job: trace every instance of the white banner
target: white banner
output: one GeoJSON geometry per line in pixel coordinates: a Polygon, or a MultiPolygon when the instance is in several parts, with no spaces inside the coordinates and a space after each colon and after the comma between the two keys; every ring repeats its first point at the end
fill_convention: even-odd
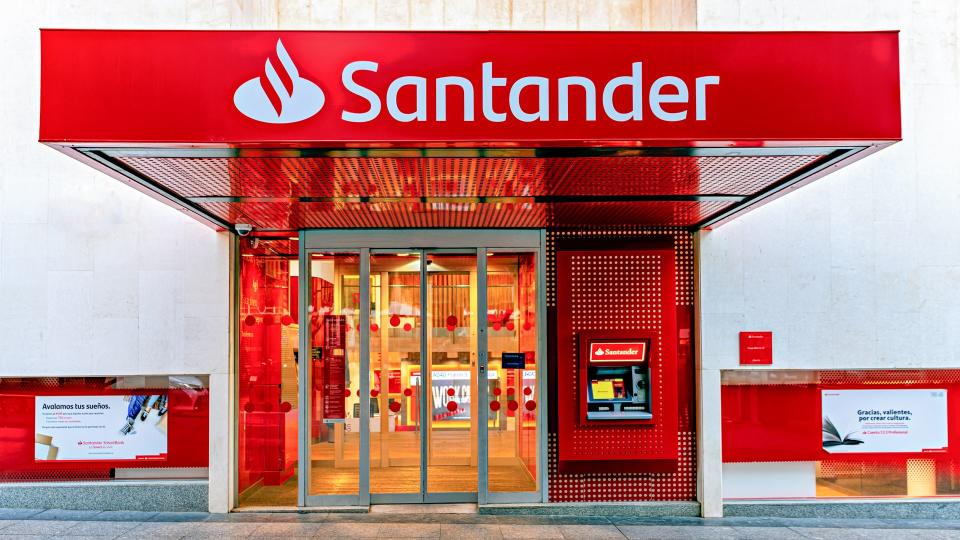
{"type": "Polygon", "coordinates": [[[878,390],[821,390],[822,414],[822,446],[828,453],[870,453],[939,451],[946,449],[948,432],[947,417],[947,391],[943,389],[882,389],[878,390]]]}
{"type": "Polygon", "coordinates": [[[35,459],[39,461],[64,460],[126,460],[163,458],[167,451],[167,395],[139,395],[77,396],[36,396],[35,401],[35,459]]]}

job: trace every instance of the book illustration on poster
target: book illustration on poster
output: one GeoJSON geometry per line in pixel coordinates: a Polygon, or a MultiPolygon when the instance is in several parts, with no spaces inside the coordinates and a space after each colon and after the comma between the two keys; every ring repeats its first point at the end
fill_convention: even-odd
{"type": "Polygon", "coordinates": [[[843,453],[922,453],[947,451],[949,436],[947,405],[947,390],[942,388],[887,388],[881,389],[821,389],[821,446],[824,451],[832,454],[843,453]]]}
{"type": "Polygon", "coordinates": [[[823,437],[822,446],[825,448],[841,445],[856,445],[863,444],[862,440],[850,437],[860,430],[853,430],[845,435],[841,436],[840,432],[828,416],[823,416],[822,431],[823,437]]]}

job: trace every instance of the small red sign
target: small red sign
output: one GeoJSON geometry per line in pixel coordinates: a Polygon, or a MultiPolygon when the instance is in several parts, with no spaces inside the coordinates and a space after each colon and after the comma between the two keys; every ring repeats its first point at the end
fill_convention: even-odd
{"type": "Polygon", "coordinates": [[[590,342],[590,363],[618,362],[643,362],[646,358],[646,351],[647,343],[644,341],[631,341],[627,342],[590,342]]]}
{"type": "Polygon", "coordinates": [[[763,332],[740,332],[740,365],[771,365],[773,360],[772,355],[772,332],[767,331],[763,332]]]}

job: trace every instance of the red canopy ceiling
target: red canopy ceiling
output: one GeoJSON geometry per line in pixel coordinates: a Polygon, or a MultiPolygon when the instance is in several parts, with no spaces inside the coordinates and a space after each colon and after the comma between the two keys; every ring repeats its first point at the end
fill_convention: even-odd
{"type": "Polygon", "coordinates": [[[41,140],[218,228],[246,222],[261,231],[337,227],[580,227],[624,225],[714,226],[899,140],[899,91],[896,33],[738,33],[250,32],[63,31],[42,31],[41,140]],[[461,81],[443,102],[438,81],[445,77],[461,81]],[[241,96],[248,90],[263,96],[262,111],[241,96]],[[576,77],[581,86],[562,87],[563,78],[576,77]],[[368,120],[347,119],[369,107],[368,120]]]}

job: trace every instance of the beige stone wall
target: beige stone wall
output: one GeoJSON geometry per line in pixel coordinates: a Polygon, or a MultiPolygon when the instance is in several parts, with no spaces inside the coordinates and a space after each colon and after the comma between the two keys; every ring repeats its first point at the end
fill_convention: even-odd
{"type": "Polygon", "coordinates": [[[293,1],[289,0],[217,2],[197,0],[187,3],[187,19],[190,25],[208,25],[213,27],[305,29],[378,29],[513,30],[694,30],[696,26],[696,0],[319,0],[293,1]]]}

